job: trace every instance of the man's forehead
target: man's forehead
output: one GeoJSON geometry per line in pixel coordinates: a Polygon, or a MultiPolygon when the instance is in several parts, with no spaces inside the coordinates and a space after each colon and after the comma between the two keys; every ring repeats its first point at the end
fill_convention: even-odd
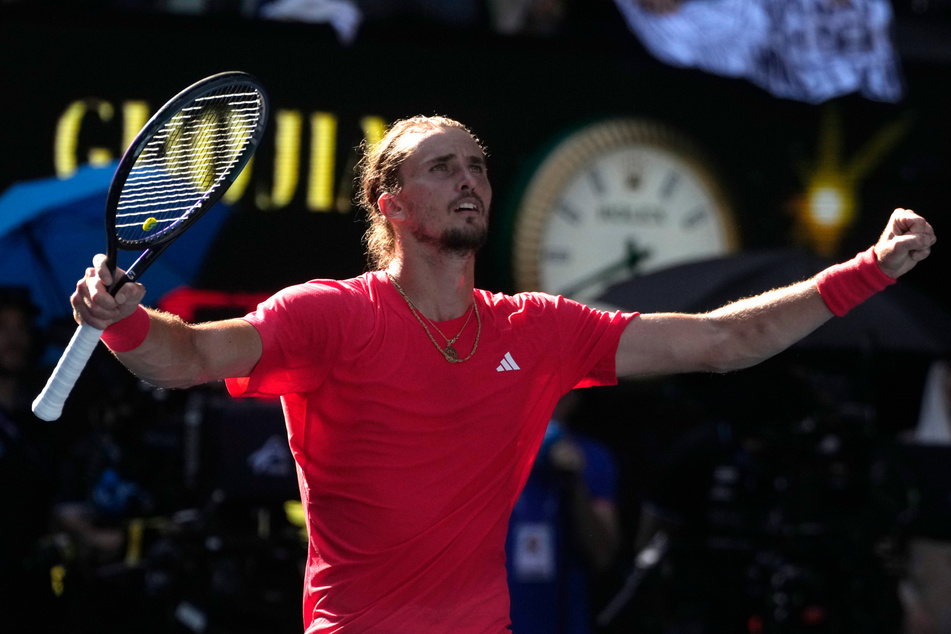
{"type": "Polygon", "coordinates": [[[483,159],[484,157],[482,149],[479,145],[465,129],[441,127],[440,128],[415,131],[407,135],[402,141],[409,146],[411,157],[419,161],[424,161],[443,156],[459,156],[467,160],[472,158],[483,159]]]}

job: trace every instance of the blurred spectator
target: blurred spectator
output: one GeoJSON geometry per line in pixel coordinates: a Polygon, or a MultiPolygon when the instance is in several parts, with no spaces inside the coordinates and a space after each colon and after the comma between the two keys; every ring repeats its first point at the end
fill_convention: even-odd
{"type": "Polygon", "coordinates": [[[485,10],[481,0],[469,0],[449,2],[434,0],[267,0],[261,4],[257,12],[261,17],[276,20],[331,24],[342,44],[352,44],[356,39],[361,25],[365,22],[399,22],[403,24],[429,23],[461,29],[477,28],[485,25],[485,10]]]}
{"type": "MultiPolygon", "coordinates": [[[[906,612],[905,634],[951,634],[951,543],[942,539],[918,537],[910,540],[908,548],[908,573],[900,588],[906,612]]],[[[925,445],[937,447],[951,447],[951,373],[947,359],[933,362],[929,369],[925,384],[917,427],[902,439],[913,445],[925,445]]]]}
{"type": "Polygon", "coordinates": [[[923,393],[917,428],[904,440],[920,444],[945,445],[951,445],[951,372],[949,372],[949,362],[945,360],[940,360],[932,363],[929,369],[923,393]]]}
{"type": "Polygon", "coordinates": [[[260,16],[268,19],[288,21],[297,21],[313,23],[328,23],[333,27],[342,43],[349,44],[354,41],[363,18],[360,10],[352,0],[275,0],[263,4],[259,10],[260,16]]]}
{"type": "Polygon", "coordinates": [[[368,21],[388,20],[405,18],[428,21],[456,28],[476,28],[485,25],[485,9],[483,0],[455,0],[448,2],[441,0],[354,0],[368,21]]]}
{"type": "Polygon", "coordinates": [[[512,513],[506,547],[511,606],[512,631],[517,634],[534,633],[545,634],[589,632],[593,615],[591,597],[594,583],[614,565],[619,543],[619,520],[615,502],[616,490],[616,468],[610,452],[599,443],[570,429],[579,396],[570,391],[558,404],[525,487],[512,513]]]}
{"type": "Polygon", "coordinates": [[[659,462],[642,510],[636,546],[638,561],[619,599],[611,602],[610,624],[628,626],[618,631],[711,634],[730,632],[851,632],[899,634],[902,609],[897,588],[900,574],[894,553],[905,483],[885,460],[876,434],[869,434],[864,410],[848,408],[839,379],[803,368],[764,365],[754,371],[710,378],[709,421],[683,434],[659,462]]]}
{"type": "Polygon", "coordinates": [[[560,31],[568,12],[567,0],[488,0],[487,4],[493,30],[501,34],[509,35],[518,34],[545,35],[554,35],[560,31]]]}
{"type": "Polygon", "coordinates": [[[684,1],[685,0],[634,0],[643,10],[658,14],[664,14],[673,13],[679,10],[684,1]]]}
{"type": "Polygon", "coordinates": [[[26,288],[0,287],[0,514],[0,591],[5,607],[0,617],[5,632],[44,631],[43,620],[49,616],[48,604],[52,599],[49,568],[39,563],[40,542],[48,529],[49,511],[55,488],[50,428],[32,416],[30,405],[35,392],[35,364],[39,347],[34,322],[37,311],[26,288]]]}

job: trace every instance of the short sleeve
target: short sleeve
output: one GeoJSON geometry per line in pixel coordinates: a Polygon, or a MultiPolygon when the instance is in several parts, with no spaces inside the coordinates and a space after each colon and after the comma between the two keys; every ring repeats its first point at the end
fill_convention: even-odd
{"type": "Polygon", "coordinates": [[[616,363],[616,353],[624,328],[637,314],[601,311],[559,296],[555,301],[554,307],[561,345],[562,366],[565,373],[566,389],[605,385],[617,384],[616,363]]]}
{"type": "Polygon", "coordinates": [[[342,344],[358,326],[357,316],[367,312],[358,310],[361,299],[346,282],[318,280],[285,288],[266,300],[244,318],[258,330],[262,340],[263,350],[261,358],[248,377],[236,377],[225,380],[228,391],[235,396],[279,396],[291,393],[309,392],[318,388],[340,355],[342,344]]]}

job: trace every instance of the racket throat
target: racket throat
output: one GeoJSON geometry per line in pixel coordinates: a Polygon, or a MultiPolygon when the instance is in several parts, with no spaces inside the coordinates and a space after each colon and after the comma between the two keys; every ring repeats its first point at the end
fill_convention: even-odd
{"type": "Polygon", "coordinates": [[[114,279],[113,283],[108,287],[108,291],[114,296],[122,286],[129,282],[136,282],[138,279],[158,256],[166,249],[167,243],[147,250],[141,254],[129,268],[125,272],[120,271],[117,276],[117,267],[115,259],[107,259],[107,263],[113,275],[114,279]]]}

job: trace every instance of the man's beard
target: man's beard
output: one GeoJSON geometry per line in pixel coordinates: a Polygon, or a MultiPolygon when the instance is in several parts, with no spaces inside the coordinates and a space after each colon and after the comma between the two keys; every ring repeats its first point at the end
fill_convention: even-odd
{"type": "Polygon", "coordinates": [[[463,256],[478,252],[487,240],[488,231],[484,223],[473,223],[461,228],[449,228],[440,236],[433,236],[425,233],[418,227],[414,228],[413,233],[414,237],[422,243],[435,245],[443,252],[463,256]]]}
{"type": "Polygon", "coordinates": [[[485,243],[487,238],[487,231],[484,224],[476,224],[462,228],[455,228],[449,229],[442,235],[441,246],[445,251],[454,252],[460,254],[477,253],[485,243]]]}

